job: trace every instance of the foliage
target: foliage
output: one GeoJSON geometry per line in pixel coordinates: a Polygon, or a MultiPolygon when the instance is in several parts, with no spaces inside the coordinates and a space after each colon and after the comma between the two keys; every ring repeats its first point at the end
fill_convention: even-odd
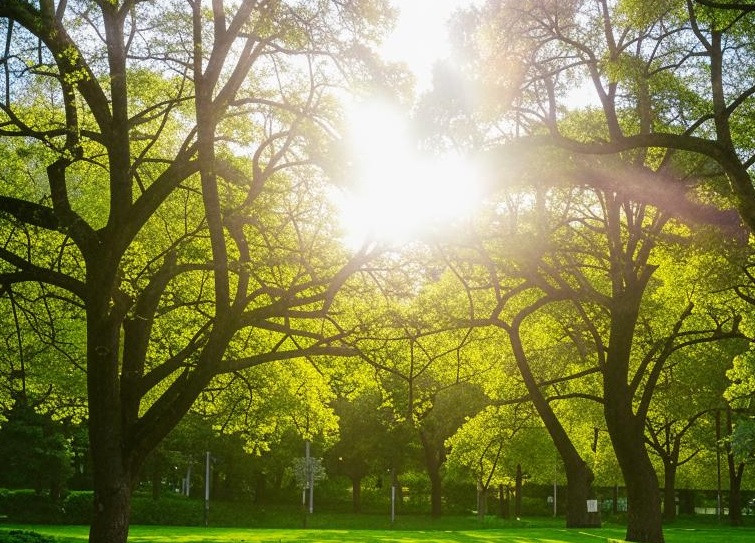
{"type": "Polygon", "coordinates": [[[0,513],[17,522],[33,523],[40,522],[58,522],[60,518],[61,507],[58,501],[46,494],[38,493],[31,490],[12,490],[0,488],[0,513]]]}
{"type": "Polygon", "coordinates": [[[40,534],[36,532],[23,530],[11,530],[9,531],[0,531],[0,543],[54,543],[55,539],[50,536],[40,534]]]}
{"type": "Polygon", "coordinates": [[[294,479],[298,488],[304,489],[326,478],[326,471],[320,458],[310,456],[309,458],[303,457],[295,458],[291,466],[294,479]]]}
{"type": "Polygon", "coordinates": [[[33,406],[19,399],[5,415],[7,419],[0,428],[0,457],[4,458],[0,466],[0,487],[19,488],[33,488],[39,493],[44,489],[59,495],[67,480],[72,474],[71,462],[72,458],[71,447],[63,432],[62,424],[53,420],[51,415],[39,414],[33,406]]]}
{"type": "Polygon", "coordinates": [[[731,437],[731,445],[734,453],[746,458],[755,455],[755,419],[750,418],[739,421],[735,428],[734,432],[731,437]]]}
{"type": "MultiPolygon", "coordinates": [[[[258,364],[295,358],[350,354],[337,343],[341,332],[326,317],[338,289],[366,255],[349,255],[336,244],[335,225],[320,221],[329,210],[323,167],[341,120],[337,97],[356,80],[384,84],[395,71],[381,64],[371,49],[393,17],[385,0],[350,2],[215,2],[205,10],[201,2],[74,2],[3,2],[0,6],[0,28],[5,38],[0,89],[2,180],[0,234],[3,238],[0,267],[3,303],[27,318],[4,319],[2,335],[11,353],[43,375],[46,365],[64,402],[63,374],[73,382],[86,371],[87,414],[97,505],[92,532],[93,541],[125,540],[127,495],[151,452],[206,390],[233,385],[233,377],[258,364]]],[[[13,377],[17,371],[11,355],[1,361],[13,377]]]]}

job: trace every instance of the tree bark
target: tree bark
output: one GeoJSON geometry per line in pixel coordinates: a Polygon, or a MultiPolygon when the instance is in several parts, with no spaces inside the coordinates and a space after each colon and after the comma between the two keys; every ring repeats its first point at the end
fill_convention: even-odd
{"type": "Polygon", "coordinates": [[[106,302],[100,306],[93,302],[87,309],[87,367],[90,447],[92,456],[94,496],[94,511],[89,538],[90,543],[127,543],[129,519],[133,480],[132,463],[125,455],[125,440],[120,399],[120,381],[118,373],[119,337],[118,321],[109,314],[106,307],[109,296],[98,295],[95,289],[91,300],[106,302]]]}
{"type": "Polygon", "coordinates": [[[589,513],[587,510],[587,501],[595,497],[592,486],[594,475],[588,466],[582,460],[576,465],[569,465],[565,464],[565,469],[567,481],[566,494],[567,498],[566,511],[566,528],[598,527],[602,524],[598,513],[589,513]]]}
{"type": "Polygon", "coordinates": [[[563,463],[567,480],[567,488],[566,527],[571,528],[600,526],[600,516],[587,512],[587,500],[594,497],[592,486],[594,475],[575,447],[566,431],[540,389],[531,371],[520,335],[519,330],[524,313],[512,325],[508,330],[511,346],[516,359],[519,370],[534,406],[542,420],[556,448],[563,463]]]}
{"type": "Polygon", "coordinates": [[[742,523],[742,506],[741,489],[742,477],[744,469],[744,463],[740,463],[737,469],[730,471],[729,507],[729,521],[732,526],[740,526],[742,523]]]}
{"type": "Polygon", "coordinates": [[[434,518],[439,518],[442,514],[442,487],[440,471],[440,466],[436,464],[428,465],[428,473],[431,485],[431,516],[434,518]]]}
{"type": "Polygon", "coordinates": [[[477,487],[477,515],[478,519],[483,520],[487,512],[487,493],[488,489],[480,482],[478,480],[477,487]]]}
{"type": "MultiPolygon", "coordinates": [[[[434,519],[440,517],[442,513],[442,480],[440,470],[442,465],[445,460],[445,451],[434,446],[433,439],[427,436],[422,430],[420,436],[425,458],[425,464],[431,486],[430,490],[431,506],[431,515],[434,519]]],[[[441,443],[440,447],[444,447],[441,443]]]]}
{"type": "Polygon", "coordinates": [[[121,474],[113,474],[109,477],[95,477],[94,500],[95,504],[93,520],[89,530],[89,543],[126,543],[128,537],[132,490],[130,477],[125,477],[121,474]]]}
{"type": "Polygon", "coordinates": [[[352,491],[353,513],[361,513],[361,477],[351,477],[352,485],[352,491]]]}
{"type": "MultiPolygon", "coordinates": [[[[645,445],[645,431],[646,413],[640,406],[635,414],[635,389],[630,378],[630,364],[635,330],[643,293],[653,269],[648,267],[637,277],[622,278],[620,255],[616,255],[612,301],[611,310],[610,334],[603,371],[604,413],[608,432],[625,482],[627,495],[627,529],[626,540],[647,543],[664,543],[662,524],[661,497],[657,475],[645,445]]],[[[649,397],[650,391],[644,390],[643,401],[649,397]]],[[[654,386],[649,383],[645,387],[654,386]]]]}
{"type": "Polygon", "coordinates": [[[664,480],[663,503],[663,519],[667,521],[674,521],[676,518],[676,504],[675,487],[676,465],[673,463],[664,461],[664,480]]]}
{"type": "Polygon", "coordinates": [[[510,493],[508,487],[501,484],[499,488],[500,502],[500,517],[506,519],[510,518],[510,501],[509,497],[510,493]]]}
{"type": "Polygon", "coordinates": [[[614,371],[617,365],[609,362],[608,367],[604,373],[605,407],[604,411],[607,427],[619,465],[625,481],[627,496],[627,529],[626,540],[647,543],[664,543],[660,502],[660,491],[656,473],[645,447],[644,436],[644,425],[638,421],[632,410],[632,405],[625,374],[619,375],[614,371]]]}
{"type": "Polygon", "coordinates": [[[629,429],[633,426],[630,420],[620,416],[612,416],[610,422],[607,416],[607,421],[618,462],[625,480],[628,506],[627,513],[627,529],[626,540],[649,543],[664,543],[663,537],[659,487],[656,473],[646,451],[641,433],[629,429]]]}
{"type": "MultiPolygon", "coordinates": [[[[741,487],[741,477],[730,478],[729,501],[729,523],[733,526],[740,526],[742,523],[742,510],[741,487]]],[[[739,465],[743,468],[743,463],[739,465]]]]}

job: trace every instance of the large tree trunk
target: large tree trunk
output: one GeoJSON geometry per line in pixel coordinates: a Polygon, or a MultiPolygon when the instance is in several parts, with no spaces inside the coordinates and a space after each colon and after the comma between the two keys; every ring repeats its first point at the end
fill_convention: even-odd
{"type": "Polygon", "coordinates": [[[129,460],[125,458],[125,439],[123,429],[119,373],[119,325],[108,313],[107,304],[108,296],[99,296],[93,291],[92,300],[106,300],[102,306],[91,305],[87,310],[87,379],[90,447],[93,467],[94,509],[89,539],[90,543],[127,543],[133,474],[129,460]]]}
{"type": "Polygon", "coordinates": [[[94,494],[94,513],[92,523],[90,527],[89,538],[89,543],[125,543],[128,537],[132,490],[131,482],[129,477],[124,477],[120,474],[113,474],[109,477],[95,477],[94,494]]]}
{"type": "Polygon", "coordinates": [[[736,469],[730,471],[729,507],[729,520],[731,525],[738,526],[742,524],[742,506],[741,489],[742,477],[744,469],[744,463],[740,463],[736,469]]]}
{"type": "Polygon", "coordinates": [[[602,524],[598,513],[589,513],[587,510],[587,501],[595,497],[592,486],[594,475],[588,466],[581,460],[575,465],[565,464],[567,483],[566,494],[567,498],[566,517],[566,528],[598,527],[602,524]]]}
{"type": "Polygon", "coordinates": [[[663,520],[672,521],[676,519],[676,505],[675,486],[676,464],[665,460],[664,465],[664,484],[663,507],[663,520]]]}
{"type": "Polygon", "coordinates": [[[630,377],[630,365],[634,334],[644,287],[652,271],[649,267],[644,278],[629,287],[615,283],[611,315],[610,336],[605,364],[602,372],[603,380],[604,414],[609,435],[625,482],[627,494],[627,529],[626,540],[647,543],[664,543],[662,524],[661,499],[657,475],[646,448],[644,436],[646,415],[647,401],[652,390],[644,390],[640,407],[635,406],[636,383],[630,377]]]}
{"type": "MultiPolygon", "coordinates": [[[[612,390],[612,394],[605,394],[605,415],[607,427],[626,486],[628,507],[627,514],[627,531],[625,540],[648,543],[664,543],[660,502],[660,492],[657,476],[644,444],[643,428],[632,411],[631,401],[622,401],[626,396],[621,393],[626,391],[626,380],[623,388],[606,378],[604,385],[606,391],[612,390]]],[[[611,371],[606,371],[604,375],[611,375],[611,371]]]]}
{"type": "Polygon", "coordinates": [[[599,514],[587,513],[587,500],[594,497],[592,486],[594,475],[573,444],[569,436],[540,389],[531,371],[519,332],[520,321],[509,328],[509,338],[519,369],[532,401],[552,440],[564,465],[567,481],[567,491],[566,526],[570,528],[587,527],[596,527],[601,525],[599,514]]]}

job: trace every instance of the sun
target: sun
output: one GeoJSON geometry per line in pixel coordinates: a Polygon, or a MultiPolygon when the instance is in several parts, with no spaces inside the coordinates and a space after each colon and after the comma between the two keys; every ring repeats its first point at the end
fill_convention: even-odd
{"type": "Polygon", "coordinates": [[[475,169],[471,161],[458,154],[433,155],[419,151],[416,143],[411,136],[407,116],[380,101],[355,105],[349,108],[348,147],[353,158],[352,180],[337,200],[345,244],[355,249],[369,243],[401,245],[430,234],[438,235],[472,212],[479,198],[479,192],[475,183],[475,169]]]}

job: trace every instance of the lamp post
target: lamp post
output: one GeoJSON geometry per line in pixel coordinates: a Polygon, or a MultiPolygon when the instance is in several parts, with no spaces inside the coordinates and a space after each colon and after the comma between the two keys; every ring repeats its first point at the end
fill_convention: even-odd
{"type": "Polygon", "coordinates": [[[205,457],[205,496],[204,519],[204,523],[206,528],[209,523],[209,510],[210,488],[210,473],[211,469],[210,465],[211,459],[211,455],[210,451],[207,451],[205,457]]]}

